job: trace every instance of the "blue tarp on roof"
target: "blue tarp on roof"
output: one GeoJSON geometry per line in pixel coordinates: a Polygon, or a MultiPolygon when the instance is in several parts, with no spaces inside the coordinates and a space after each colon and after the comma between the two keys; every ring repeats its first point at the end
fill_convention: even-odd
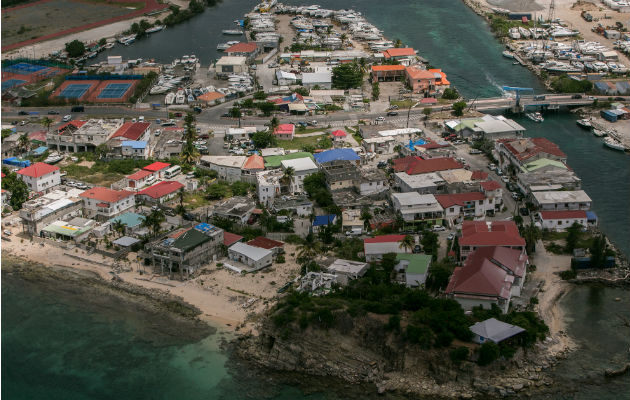
{"type": "Polygon", "coordinates": [[[360,160],[360,158],[354,150],[350,149],[332,149],[313,155],[317,163],[321,164],[330,162],[343,160],[344,161],[351,161],[360,160]]]}
{"type": "Polygon", "coordinates": [[[41,146],[31,151],[35,155],[40,155],[44,153],[48,150],[48,147],[46,146],[41,146]]]}
{"type": "Polygon", "coordinates": [[[131,147],[134,149],[145,149],[147,145],[147,142],[145,141],[123,141],[122,144],[123,147],[131,147]]]}
{"type": "Polygon", "coordinates": [[[597,215],[592,211],[586,211],[587,221],[597,221],[597,215]]]}
{"type": "Polygon", "coordinates": [[[205,223],[201,223],[197,225],[193,228],[203,233],[207,234],[211,232],[217,228],[213,225],[205,223]]]}
{"type": "Polygon", "coordinates": [[[31,165],[31,162],[28,160],[21,160],[16,157],[11,157],[3,160],[2,161],[3,164],[14,166],[22,168],[27,167],[31,165]]]}
{"type": "Polygon", "coordinates": [[[328,215],[322,215],[316,216],[313,222],[313,226],[322,226],[330,224],[333,224],[336,218],[336,214],[332,214],[328,215]]]}

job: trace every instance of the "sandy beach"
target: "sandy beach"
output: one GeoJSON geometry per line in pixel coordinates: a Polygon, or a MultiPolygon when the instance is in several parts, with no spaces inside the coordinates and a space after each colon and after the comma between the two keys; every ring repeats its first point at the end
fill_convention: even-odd
{"type": "MultiPolygon", "coordinates": [[[[130,253],[128,258],[129,262],[124,265],[128,271],[119,273],[118,277],[129,283],[152,289],[159,289],[180,297],[185,301],[201,310],[200,318],[214,326],[233,331],[253,332],[255,323],[255,317],[273,304],[273,299],[277,294],[277,288],[299,273],[299,269],[292,255],[295,251],[295,246],[285,244],[287,262],[282,264],[274,264],[273,267],[253,274],[241,275],[217,266],[216,263],[208,264],[202,274],[194,279],[185,281],[170,280],[163,276],[151,275],[149,266],[144,268],[146,273],[141,274],[142,266],[137,262],[135,253],[130,253]],[[252,298],[257,299],[248,307],[244,309],[243,305],[252,298]]],[[[111,280],[113,276],[111,265],[114,261],[99,254],[88,255],[84,250],[76,248],[67,249],[48,244],[37,243],[12,235],[11,242],[2,241],[2,251],[35,262],[48,266],[55,265],[95,272],[105,280],[111,280]]]]}

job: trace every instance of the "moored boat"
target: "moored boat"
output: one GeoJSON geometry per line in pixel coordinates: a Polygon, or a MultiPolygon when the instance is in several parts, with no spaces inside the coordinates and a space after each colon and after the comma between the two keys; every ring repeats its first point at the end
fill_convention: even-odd
{"type": "Polygon", "coordinates": [[[581,119],[575,122],[582,128],[587,129],[591,129],[592,127],[591,119],[581,119]]]}
{"type": "Polygon", "coordinates": [[[527,113],[526,116],[533,121],[536,122],[540,123],[544,121],[544,119],[541,114],[542,113],[536,112],[534,113],[527,113]]]}
{"type": "Polygon", "coordinates": [[[241,35],[245,32],[239,29],[225,29],[227,30],[222,30],[222,34],[227,35],[241,35]]]}
{"type": "Polygon", "coordinates": [[[597,137],[604,137],[608,135],[606,131],[600,129],[594,128],[593,130],[593,134],[597,137]]]}
{"type": "Polygon", "coordinates": [[[502,52],[502,54],[503,56],[510,59],[514,59],[515,57],[514,53],[511,52],[507,50],[506,50],[502,52]]]}
{"type": "Polygon", "coordinates": [[[604,145],[612,149],[622,151],[626,151],[627,149],[622,143],[611,137],[606,137],[604,140],[604,145]]]}
{"type": "Polygon", "coordinates": [[[154,33],[162,30],[166,27],[163,25],[159,25],[155,26],[146,30],[145,32],[151,34],[149,33],[154,33]]]}

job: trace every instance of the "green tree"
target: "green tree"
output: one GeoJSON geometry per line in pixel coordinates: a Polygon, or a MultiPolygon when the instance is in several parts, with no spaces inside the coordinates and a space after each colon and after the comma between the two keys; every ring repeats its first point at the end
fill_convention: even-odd
{"type": "Polygon", "coordinates": [[[25,153],[29,151],[31,147],[31,142],[27,134],[25,133],[20,136],[19,137],[17,142],[18,148],[19,148],[21,153],[25,153]]]}
{"type": "Polygon", "coordinates": [[[465,109],[467,105],[466,102],[462,101],[458,101],[452,105],[454,115],[457,116],[463,116],[464,110],[465,109]]]}
{"type": "Polygon", "coordinates": [[[356,62],[342,64],[333,68],[332,81],[333,86],[336,88],[345,90],[361,86],[363,79],[363,73],[360,68],[356,62]]]}
{"type": "Polygon", "coordinates": [[[65,44],[65,49],[68,54],[69,57],[74,58],[82,56],[85,53],[86,49],[84,43],[78,40],[74,40],[70,42],[65,44]]]}
{"type": "Polygon", "coordinates": [[[161,224],[166,221],[165,215],[161,209],[152,210],[146,217],[142,223],[142,226],[149,228],[152,233],[154,237],[158,235],[161,229],[161,224]]]}
{"type": "Polygon", "coordinates": [[[361,211],[360,218],[363,222],[365,231],[368,231],[370,228],[370,224],[372,217],[369,207],[365,206],[366,207],[363,207],[361,211]]]}
{"type": "Polygon", "coordinates": [[[576,248],[581,236],[581,229],[582,229],[581,225],[575,222],[567,229],[567,234],[565,246],[565,252],[571,253],[576,248]]]}
{"type": "Polygon", "coordinates": [[[295,172],[295,169],[292,167],[288,167],[284,172],[284,174],[282,178],[283,183],[286,185],[290,185],[294,176],[295,172]]]}
{"type": "Polygon", "coordinates": [[[242,117],[242,113],[239,107],[234,107],[229,110],[229,116],[233,118],[240,118],[242,117]]]}
{"type": "Polygon", "coordinates": [[[112,229],[120,235],[122,236],[124,233],[126,229],[127,225],[122,220],[118,219],[119,220],[115,220],[112,224],[112,229]]]}
{"type": "Polygon", "coordinates": [[[380,95],[380,90],[379,83],[380,82],[376,81],[372,83],[372,100],[374,101],[378,100],[378,99],[380,95]]]}
{"type": "Polygon", "coordinates": [[[432,112],[432,109],[429,107],[425,107],[423,110],[423,114],[424,114],[426,119],[428,119],[428,118],[432,112]]]}
{"type": "Polygon", "coordinates": [[[447,263],[442,263],[436,262],[431,264],[426,282],[426,288],[434,292],[438,292],[446,289],[451,275],[454,268],[454,265],[447,263]]]}
{"type": "Polygon", "coordinates": [[[257,149],[263,149],[276,144],[276,139],[272,132],[262,131],[254,133],[252,137],[252,141],[254,145],[257,149]]]}
{"type": "Polygon", "coordinates": [[[539,228],[535,226],[532,221],[530,224],[524,227],[522,231],[522,235],[526,242],[526,249],[527,253],[531,254],[531,253],[535,252],[536,246],[536,241],[541,238],[541,232],[539,228]]]}
{"type": "Polygon", "coordinates": [[[272,132],[279,126],[279,122],[278,118],[274,116],[270,121],[269,125],[272,132]]]}
{"type": "Polygon", "coordinates": [[[3,166],[2,171],[5,175],[1,182],[2,189],[6,190],[11,193],[9,204],[15,211],[21,209],[23,203],[28,200],[29,191],[27,186],[25,182],[18,177],[16,173],[11,171],[7,168],[3,166]]]}
{"type": "Polygon", "coordinates": [[[189,166],[193,165],[199,158],[200,154],[197,148],[195,147],[194,142],[196,139],[196,128],[194,123],[195,119],[192,113],[187,113],[187,114],[184,120],[185,122],[185,127],[184,136],[185,142],[182,147],[180,155],[182,162],[189,166]]]}
{"type": "Polygon", "coordinates": [[[256,106],[262,111],[264,116],[271,116],[271,115],[277,108],[275,104],[274,103],[265,101],[266,102],[260,102],[256,103],[256,106]]]}
{"type": "Polygon", "coordinates": [[[109,151],[109,146],[106,144],[108,143],[103,143],[96,146],[95,150],[95,154],[97,158],[99,160],[103,158],[107,155],[109,151]]]}
{"type": "Polygon", "coordinates": [[[41,122],[43,126],[45,126],[48,133],[50,130],[50,125],[54,122],[47,116],[43,118],[41,122]]]}
{"type": "Polygon", "coordinates": [[[607,248],[606,237],[603,235],[599,235],[594,237],[593,237],[591,246],[589,248],[591,260],[591,266],[594,268],[603,268],[605,265],[607,253],[607,248]]]}
{"type": "Polygon", "coordinates": [[[177,194],[178,200],[178,204],[179,202],[177,209],[178,214],[182,216],[186,213],[186,209],[184,205],[185,192],[183,188],[180,188],[177,194]]]}
{"type": "Polygon", "coordinates": [[[415,244],[415,240],[413,236],[409,235],[405,235],[399,242],[400,243],[399,247],[403,249],[407,252],[413,248],[415,244]]]}
{"type": "Polygon", "coordinates": [[[498,346],[494,342],[488,341],[481,345],[479,352],[478,364],[482,366],[488,365],[494,361],[498,358],[500,354],[500,350],[498,346]]]}
{"type": "Polygon", "coordinates": [[[209,186],[206,190],[206,197],[211,200],[216,200],[221,199],[227,197],[231,195],[231,191],[229,185],[223,182],[218,182],[209,186]]]}
{"type": "Polygon", "coordinates": [[[439,247],[439,239],[438,235],[434,232],[430,231],[425,231],[422,235],[421,244],[426,254],[431,254],[434,260],[436,260],[439,247]]]}
{"type": "Polygon", "coordinates": [[[469,349],[465,346],[461,346],[454,349],[450,350],[449,354],[452,362],[457,365],[468,358],[469,353],[469,349]]]}
{"type": "Polygon", "coordinates": [[[445,88],[442,94],[442,98],[444,99],[451,100],[455,100],[459,98],[459,94],[456,89],[450,88],[445,88]]]}
{"type": "Polygon", "coordinates": [[[265,92],[263,91],[258,91],[253,94],[253,98],[256,100],[265,100],[267,96],[265,92]]]}
{"type": "Polygon", "coordinates": [[[403,43],[402,43],[401,39],[396,39],[394,43],[394,47],[397,48],[401,48],[403,47],[403,43]]]}

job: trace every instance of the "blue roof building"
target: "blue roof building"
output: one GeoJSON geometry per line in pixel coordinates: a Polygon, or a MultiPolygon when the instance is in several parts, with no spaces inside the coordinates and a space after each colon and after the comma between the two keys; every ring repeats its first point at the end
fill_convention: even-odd
{"type": "Polygon", "coordinates": [[[328,215],[322,215],[316,216],[313,222],[313,228],[324,226],[331,224],[334,224],[337,216],[335,214],[332,214],[328,215]]]}
{"type": "Polygon", "coordinates": [[[123,147],[130,147],[133,149],[145,149],[147,145],[147,141],[123,141],[121,145],[123,147]]]}
{"type": "Polygon", "coordinates": [[[32,149],[32,154],[37,156],[41,155],[47,151],[48,149],[49,148],[45,146],[41,146],[37,148],[33,150],[32,149]]]}
{"type": "Polygon", "coordinates": [[[117,216],[108,221],[113,224],[114,222],[121,221],[128,228],[133,230],[135,228],[141,226],[146,217],[137,213],[132,212],[128,212],[117,216]]]}
{"type": "Polygon", "coordinates": [[[360,160],[359,156],[354,150],[345,148],[343,149],[333,149],[325,151],[320,153],[314,154],[314,158],[318,164],[322,164],[331,162],[336,161],[355,161],[360,160]]]}

